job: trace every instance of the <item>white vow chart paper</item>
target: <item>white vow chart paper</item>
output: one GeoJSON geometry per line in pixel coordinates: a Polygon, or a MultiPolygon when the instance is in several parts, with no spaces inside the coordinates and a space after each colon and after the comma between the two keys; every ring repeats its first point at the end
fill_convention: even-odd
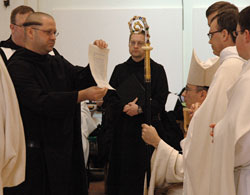
{"type": "Polygon", "coordinates": [[[103,88],[105,87],[109,89],[114,89],[109,84],[107,80],[107,69],[108,59],[109,49],[105,48],[106,49],[102,49],[92,44],[89,45],[88,58],[89,60],[90,68],[92,75],[96,82],[98,87],[103,88]]]}

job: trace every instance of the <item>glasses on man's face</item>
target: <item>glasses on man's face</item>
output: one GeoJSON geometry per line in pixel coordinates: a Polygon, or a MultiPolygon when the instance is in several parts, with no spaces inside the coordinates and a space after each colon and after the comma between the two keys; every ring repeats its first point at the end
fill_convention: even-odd
{"type": "Polygon", "coordinates": [[[209,38],[210,41],[211,39],[215,33],[218,33],[223,31],[221,30],[217,30],[219,31],[209,32],[207,35],[209,38]]]}
{"type": "Polygon", "coordinates": [[[136,42],[138,41],[130,41],[130,45],[133,46],[138,45],[136,46],[141,47],[145,45],[145,42],[140,41],[136,42]]]}
{"type": "Polygon", "coordinates": [[[12,24],[18,27],[23,27],[23,25],[20,25],[13,23],[12,24]]]}
{"type": "Polygon", "coordinates": [[[238,33],[241,33],[240,29],[239,31],[233,31],[233,36],[236,37],[240,34],[238,33]]]}
{"type": "Polygon", "coordinates": [[[187,86],[186,85],[185,90],[187,92],[194,91],[198,90],[195,88],[191,88],[187,86]]]}
{"type": "Polygon", "coordinates": [[[36,28],[33,27],[32,29],[44,32],[45,33],[49,36],[55,35],[53,36],[57,37],[59,34],[59,32],[51,30],[44,30],[36,28]]]}

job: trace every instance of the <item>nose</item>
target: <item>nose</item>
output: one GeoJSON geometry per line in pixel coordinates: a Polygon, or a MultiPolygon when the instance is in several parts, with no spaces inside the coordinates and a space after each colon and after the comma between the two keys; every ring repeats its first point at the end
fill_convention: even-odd
{"type": "Polygon", "coordinates": [[[52,33],[54,34],[51,34],[50,38],[53,40],[56,40],[56,34],[52,33]]]}
{"type": "Polygon", "coordinates": [[[184,97],[186,96],[186,90],[184,90],[181,95],[184,97]]]}
{"type": "Polygon", "coordinates": [[[137,47],[135,48],[139,47],[139,43],[137,42],[136,41],[134,47],[137,47]]]}

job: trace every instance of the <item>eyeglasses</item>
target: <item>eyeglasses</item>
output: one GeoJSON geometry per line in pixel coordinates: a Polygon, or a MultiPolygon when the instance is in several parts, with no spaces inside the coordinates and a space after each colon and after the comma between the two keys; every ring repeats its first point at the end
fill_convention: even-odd
{"type": "Polygon", "coordinates": [[[13,23],[12,24],[18,27],[23,27],[23,25],[20,25],[13,23]]]}
{"type": "Polygon", "coordinates": [[[240,34],[238,33],[243,33],[240,31],[233,31],[233,36],[236,37],[240,34]]]}
{"type": "Polygon", "coordinates": [[[141,47],[145,45],[145,42],[137,41],[139,42],[134,41],[130,41],[130,45],[133,46],[135,46],[137,44],[138,47],[141,47]]]}
{"type": "Polygon", "coordinates": [[[193,89],[187,86],[185,88],[186,93],[187,92],[192,91],[196,91],[198,89],[194,88],[196,89],[193,89]]]}
{"type": "Polygon", "coordinates": [[[55,35],[53,36],[57,37],[59,34],[60,33],[52,30],[44,30],[36,28],[33,27],[32,29],[41,31],[45,33],[49,36],[55,35]]]}
{"type": "Polygon", "coordinates": [[[212,37],[215,33],[222,32],[222,30],[217,30],[219,31],[209,32],[207,35],[209,38],[210,41],[212,37]]]}

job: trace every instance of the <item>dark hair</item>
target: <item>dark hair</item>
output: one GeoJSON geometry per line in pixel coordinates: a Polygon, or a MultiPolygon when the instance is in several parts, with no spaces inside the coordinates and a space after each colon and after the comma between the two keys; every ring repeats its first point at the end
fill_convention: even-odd
{"type": "Polygon", "coordinates": [[[26,22],[22,25],[25,27],[33,25],[37,25],[41,26],[42,24],[43,23],[39,22],[33,21],[35,22],[26,22]]]}
{"type": "Polygon", "coordinates": [[[30,12],[34,13],[34,11],[31,7],[23,5],[17,7],[13,10],[12,10],[10,18],[10,23],[12,24],[16,24],[16,15],[19,14],[25,14],[30,12]]]}
{"type": "Polygon", "coordinates": [[[250,31],[250,6],[249,6],[245,8],[239,13],[239,23],[241,30],[241,32],[244,32],[246,30],[250,31]]]}
{"type": "Polygon", "coordinates": [[[238,10],[232,9],[224,9],[226,10],[221,10],[211,21],[211,22],[215,19],[217,19],[217,24],[219,29],[217,29],[222,31],[223,29],[227,30],[231,37],[233,42],[235,43],[236,38],[233,34],[233,31],[235,31],[237,26],[239,14],[238,10]]]}
{"type": "Polygon", "coordinates": [[[221,10],[230,9],[234,9],[238,11],[238,9],[235,5],[225,1],[219,1],[217,2],[216,2],[210,6],[208,8],[206,11],[206,17],[210,16],[211,14],[215,12],[219,12],[221,10]]]}
{"type": "Polygon", "coordinates": [[[203,90],[208,91],[209,87],[207,86],[196,86],[196,92],[199,92],[203,90]]]}

